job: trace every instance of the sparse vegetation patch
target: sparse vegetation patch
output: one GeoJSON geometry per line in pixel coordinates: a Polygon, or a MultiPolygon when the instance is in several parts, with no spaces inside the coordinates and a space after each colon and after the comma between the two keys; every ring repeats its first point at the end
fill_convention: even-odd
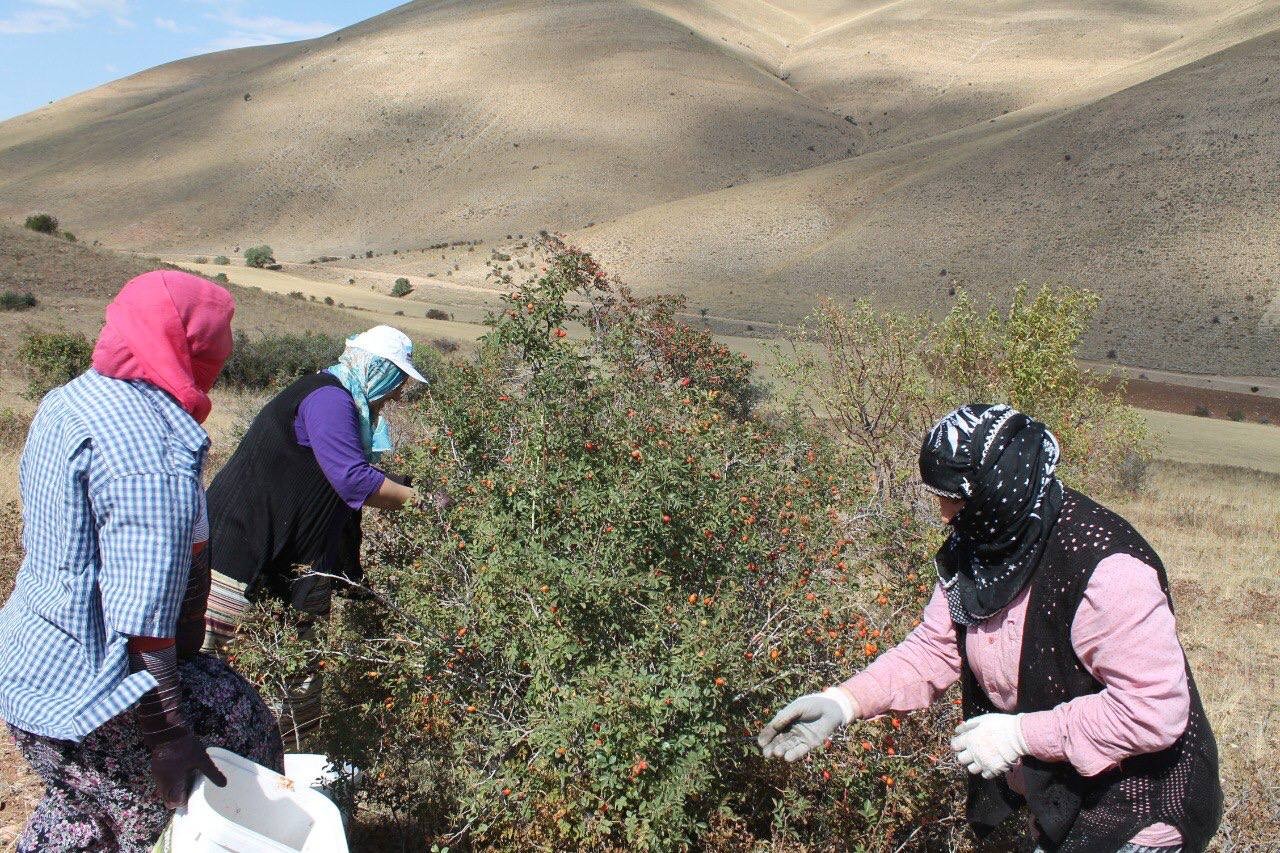
{"type": "Polygon", "coordinates": [[[24,222],[24,227],[30,230],[45,234],[56,235],[59,230],[59,220],[50,214],[46,213],[38,213],[27,217],[24,222]]]}
{"type": "Polygon", "coordinates": [[[285,384],[305,374],[316,372],[336,362],[345,344],[344,337],[311,332],[300,334],[265,335],[253,338],[242,332],[236,332],[232,356],[225,365],[219,380],[221,386],[258,390],[267,389],[285,384]]]}
{"type": "Polygon", "coordinates": [[[31,292],[19,293],[12,291],[5,291],[0,297],[0,311],[23,311],[35,307],[39,302],[31,292]]]}
{"type": "Polygon", "coordinates": [[[88,369],[91,363],[93,346],[88,338],[78,333],[46,332],[34,332],[24,337],[16,356],[27,372],[28,382],[27,395],[33,399],[39,399],[52,389],[66,383],[88,369]]]}

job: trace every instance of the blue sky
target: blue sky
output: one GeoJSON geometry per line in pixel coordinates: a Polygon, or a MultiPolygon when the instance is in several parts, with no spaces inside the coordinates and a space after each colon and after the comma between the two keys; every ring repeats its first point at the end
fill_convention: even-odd
{"type": "Polygon", "coordinates": [[[164,62],[217,50],[315,37],[364,19],[400,4],[394,0],[0,0],[0,120],[26,112],[49,102],[164,62]]]}

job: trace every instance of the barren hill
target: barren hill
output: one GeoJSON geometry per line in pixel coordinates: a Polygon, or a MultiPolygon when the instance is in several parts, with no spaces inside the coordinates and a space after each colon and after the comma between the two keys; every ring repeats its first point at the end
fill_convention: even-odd
{"type": "Polygon", "coordinates": [[[856,135],[852,126],[786,86],[781,80],[666,16],[625,1],[413,3],[331,36],[286,47],[253,48],[167,65],[0,124],[0,204],[11,213],[43,206],[61,211],[74,229],[117,245],[146,249],[181,247],[220,252],[266,237],[285,254],[344,253],[542,227],[575,227],[657,203],[844,157],[856,135]]]}
{"type": "MultiPolygon", "coordinates": [[[[379,252],[377,270],[419,272],[397,250],[548,229],[570,231],[639,290],[680,290],[719,316],[789,322],[801,318],[819,295],[873,296],[900,304],[943,310],[957,287],[1002,299],[1018,280],[1086,285],[1104,297],[1088,355],[1140,366],[1249,375],[1280,373],[1276,170],[1280,108],[1280,0],[1064,0],[1030,5],[1023,0],[419,0],[319,40],[209,55],[156,68],[0,124],[0,217],[48,208],[77,232],[116,246],[177,254],[219,254],[265,240],[289,260],[379,252]]],[[[480,273],[460,266],[452,281],[479,281],[480,273]]]]}
{"type": "Polygon", "coordinates": [[[915,308],[946,308],[958,287],[1003,302],[1018,281],[1082,285],[1102,295],[1102,309],[1088,340],[1090,357],[1191,372],[1280,373],[1280,172],[1280,32],[1265,34],[1091,102],[1003,117],[981,133],[966,131],[769,181],[664,205],[606,225],[582,237],[608,265],[642,286],[653,282],[689,293],[696,304],[714,305],[721,314],[799,319],[820,295],[867,296],[915,308]]]}
{"type": "MultiPolygon", "coordinates": [[[[0,370],[0,401],[24,384],[13,357],[24,334],[32,330],[78,331],[93,339],[101,328],[105,306],[127,280],[162,266],[158,261],[127,256],[0,224],[0,292],[32,293],[39,301],[36,307],[22,312],[0,312],[0,361],[6,366],[0,370]]],[[[251,333],[296,333],[307,328],[333,333],[356,331],[368,325],[363,319],[341,311],[232,284],[230,288],[236,300],[235,329],[251,333]]]]}

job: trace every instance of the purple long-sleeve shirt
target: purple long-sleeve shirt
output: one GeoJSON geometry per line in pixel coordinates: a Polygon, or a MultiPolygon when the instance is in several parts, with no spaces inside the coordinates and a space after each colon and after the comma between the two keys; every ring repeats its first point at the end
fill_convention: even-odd
{"type": "Polygon", "coordinates": [[[302,400],[294,424],[295,434],[299,443],[312,449],[324,475],[347,506],[354,510],[362,508],[370,496],[380,488],[386,478],[386,474],[365,460],[361,439],[357,411],[351,395],[340,387],[326,386],[313,391],[302,400]]]}

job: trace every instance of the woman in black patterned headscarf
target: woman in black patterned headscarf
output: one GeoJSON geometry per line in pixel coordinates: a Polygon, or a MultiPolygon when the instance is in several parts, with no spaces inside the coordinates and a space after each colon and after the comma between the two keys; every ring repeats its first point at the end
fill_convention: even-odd
{"type": "Polygon", "coordinates": [[[953,531],[935,559],[953,620],[963,626],[982,622],[1008,605],[1027,583],[1038,564],[1063,503],[1063,489],[1055,474],[1061,448],[1055,436],[1042,424],[1006,405],[968,405],[955,410],[935,426],[924,442],[920,455],[920,468],[925,489],[952,503],[943,510],[953,531]]]}
{"type": "Polygon", "coordinates": [[[1057,853],[1133,853],[1203,851],[1222,817],[1216,746],[1179,642],[1163,564],[1144,539],[1122,518],[1058,482],[1059,443],[1046,426],[1006,405],[972,405],[953,410],[930,431],[919,454],[923,486],[936,495],[950,534],[935,558],[940,581],[919,625],[905,640],[845,682],[791,702],[760,733],[763,753],[794,762],[853,720],[925,708],[958,680],[962,687],[964,719],[951,743],[959,764],[971,773],[967,817],[975,832],[985,836],[1024,803],[1034,817],[1041,850],[1057,853]]]}

